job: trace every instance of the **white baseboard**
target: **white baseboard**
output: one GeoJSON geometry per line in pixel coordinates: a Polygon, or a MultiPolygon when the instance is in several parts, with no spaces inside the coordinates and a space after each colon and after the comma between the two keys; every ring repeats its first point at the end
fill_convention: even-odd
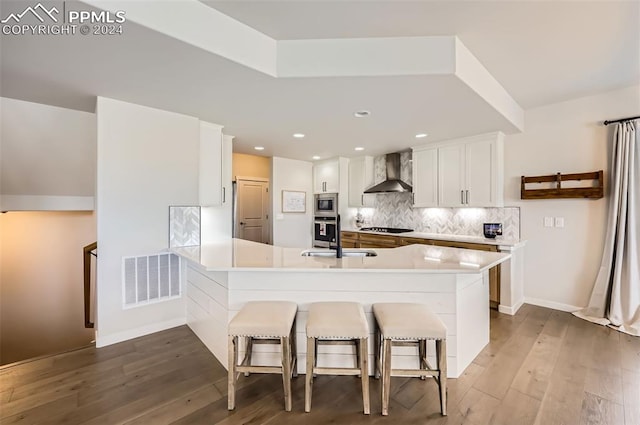
{"type": "Polygon", "coordinates": [[[514,306],[510,306],[498,305],[498,312],[510,315],[515,315],[519,309],[524,303],[524,300],[520,300],[519,302],[515,303],[515,305],[514,306]]]}
{"type": "Polygon", "coordinates": [[[547,300],[527,297],[525,297],[524,302],[528,304],[544,307],[567,312],[572,312],[577,311],[582,309],[583,307],[566,304],[547,300]]]}
{"type": "Polygon", "coordinates": [[[180,318],[174,319],[163,322],[153,324],[108,335],[100,336],[99,329],[96,333],[96,347],[99,348],[121,342],[142,336],[165,330],[186,324],[186,317],[182,317],[180,318]]]}

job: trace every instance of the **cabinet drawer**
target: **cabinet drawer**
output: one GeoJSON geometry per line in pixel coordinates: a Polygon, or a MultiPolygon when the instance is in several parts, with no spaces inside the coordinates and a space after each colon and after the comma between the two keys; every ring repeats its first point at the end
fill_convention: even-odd
{"type": "Polygon", "coordinates": [[[498,251],[498,247],[494,245],[489,245],[476,243],[464,242],[450,241],[436,240],[432,240],[433,245],[440,246],[457,248],[470,249],[484,251],[491,251],[496,252],[498,251]]]}
{"type": "Polygon", "coordinates": [[[379,247],[383,248],[388,247],[394,247],[398,246],[398,238],[394,236],[381,235],[365,234],[359,234],[360,248],[374,248],[379,247]]]}
{"type": "Polygon", "coordinates": [[[406,237],[403,237],[399,238],[399,245],[403,246],[408,245],[414,244],[418,244],[433,245],[433,241],[428,239],[416,238],[406,237]]]}
{"type": "Polygon", "coordinates": [[[358,233],[356,232],[345,231],[341,231],[341,237],[344,239],[358,239],[358,233]]]}

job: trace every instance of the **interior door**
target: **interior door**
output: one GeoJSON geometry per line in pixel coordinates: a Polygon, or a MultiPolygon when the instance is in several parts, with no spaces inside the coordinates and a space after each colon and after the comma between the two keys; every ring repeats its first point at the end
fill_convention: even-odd
{"type": "Polygon", "coordinates": [[[236,220],[237,238],[264,243],[270,243],[269,215],[269,196],[268,189],[269,183],[265,181],[242,180],[238,178],[237,183],[237,211],[236,220]]]}

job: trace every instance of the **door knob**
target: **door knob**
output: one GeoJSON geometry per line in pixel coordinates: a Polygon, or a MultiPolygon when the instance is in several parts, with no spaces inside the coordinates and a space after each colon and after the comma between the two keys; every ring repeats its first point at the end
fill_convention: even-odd
{"type": "Polygon", "coordinates": [[[244,222],[240,222],[240,225],[244,225],[245,223],[244,222]]]}

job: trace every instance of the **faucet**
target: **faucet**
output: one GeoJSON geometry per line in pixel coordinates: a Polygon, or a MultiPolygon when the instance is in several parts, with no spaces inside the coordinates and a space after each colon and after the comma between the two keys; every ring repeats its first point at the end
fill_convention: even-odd
{"type": "Polygon", "coordinates": [[[337,216],[336,223],[336,258],[342,258],[341,234],[341,221],[339,213],[337,216]]]}

